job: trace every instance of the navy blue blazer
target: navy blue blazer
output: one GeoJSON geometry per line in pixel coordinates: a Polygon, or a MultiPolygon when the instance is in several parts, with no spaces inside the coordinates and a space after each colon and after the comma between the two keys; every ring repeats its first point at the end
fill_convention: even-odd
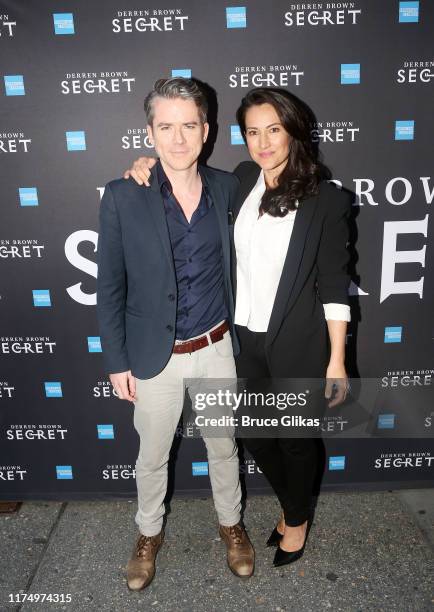
{"type": "MultiPolygon", "coordinates": [[[[133,375],[142,379],[150,378],[161,372],[170,358],[174,343],[177,306],[177,286],[170,241],[163,201],[153,167],[152,171],[151,188],[137,185],[133,179],[119,179],[108,183],[101,203],[98,247],[97,312],[104,360],[108,373],[116,373],[131,370],[133,375]]],[[[231,279],[230,244],[229,227],[232,207],[239,184],[237,178],[229,173],[201,166],[201,173],[212,197],[217,216],[221,239],[226,304],[228,308],[234,353],[238,353],[239,348],[233,326],[234,304],[231,279]]]]}

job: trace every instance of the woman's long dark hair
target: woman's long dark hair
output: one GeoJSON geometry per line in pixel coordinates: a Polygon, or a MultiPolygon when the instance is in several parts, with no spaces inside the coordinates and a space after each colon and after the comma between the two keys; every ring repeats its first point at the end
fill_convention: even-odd
{"type": "Polygon", "coordinates": [[[261,202],[260,211],[278,217],[285,217],[289,210],[296,210],[295,201],[304,199],[318,193],[320,181],[331,178],[330,170],[320,161],[318,146],[312,142],[311,130],[315,121],[315,116],[309,107],[302,101],[294,95],[285,90],[277,88],[255,88],[247,93],[237,111],[236,116],[242,135],[246,141],[246,130],[245,119],[247,110],[253,106],[269,103],[274,107],[282,125],[292,139],[290,145],[287,163],[277,179],[277,186],[273,188],[267,188],[261,202]]]}

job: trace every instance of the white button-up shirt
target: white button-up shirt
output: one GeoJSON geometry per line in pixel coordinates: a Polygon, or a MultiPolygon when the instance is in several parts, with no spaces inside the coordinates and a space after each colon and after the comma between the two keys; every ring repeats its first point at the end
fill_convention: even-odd
{"type": "MultiPolygon", "coordinates": [[[[242,206],[235,223],[234,236],[237,259],[237,288],[235,318],[235,323],[255,332],[266,332],[267,330],[291,236],[297,210],[289,211],[285,217],[273,217],[268,214],[259,215],[259,206],[266,187],[263,171],[261,171],[256,184],[242,206]]],[[[326,319],[350,321],[350,310],[349,305],[330,303],[323,305],[326,319]]]]}

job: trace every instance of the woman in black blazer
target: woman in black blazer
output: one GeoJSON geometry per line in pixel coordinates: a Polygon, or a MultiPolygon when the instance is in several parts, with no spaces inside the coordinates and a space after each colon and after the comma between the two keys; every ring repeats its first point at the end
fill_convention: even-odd
{"type": "MultiPolygon", "coordinates": [[[[333,405],[345,398],[348,382],[344,364],[346,327],[349,320],[347,262],[348,219],[351,202],[349,196],[325,180],[330,177],[328,170],[319,162],[317,150],[311,140],[311,112],[303,102],[283,89],[256,88],[244,97],[237,112],[237,120],[253,161],[240,164],[235,171],[240,181],[240,189],[234,213],[236,219],[234,233],[236,268],[236,302],[235,321],[241,348],[237,361],[238,377],[251,379],[282,378],[327,378],[325,396],[330,399],[332,386],[336,389],[333,405]]],[[[276,493],[282,508],[282,517],[266,543],[278,545],[273,565],[278,566],[293,562],[303,554],[311,517],[310,512],[312,493],[318,462],[316,440],[312,437],[245,438],[244,443],[276,493]]]]}

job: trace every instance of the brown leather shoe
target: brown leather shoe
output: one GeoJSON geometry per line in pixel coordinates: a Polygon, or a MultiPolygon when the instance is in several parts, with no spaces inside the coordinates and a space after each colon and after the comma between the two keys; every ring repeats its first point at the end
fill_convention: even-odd
{"type": "Polygon", "coordinates": [[[227,547],[227,562],[230,569],[236,576],[243,578],[248,578],[253,575],[255,556],[254,549],[244,528],[239,522],[238,524],[228,527],[220,525],[219,530],[220,535],[227,547]]]}
{"type": "Polygon", "coordinates": [[[138,591],[148,586],[154,577],[155,573],[155,559],[158,551],[162,544],[164,535],[162,530],[160,533],[154,536],[148,536],[140,535],[135,546],[132,556],[127,565],[127,583],[129,590],[138,591]]]}

